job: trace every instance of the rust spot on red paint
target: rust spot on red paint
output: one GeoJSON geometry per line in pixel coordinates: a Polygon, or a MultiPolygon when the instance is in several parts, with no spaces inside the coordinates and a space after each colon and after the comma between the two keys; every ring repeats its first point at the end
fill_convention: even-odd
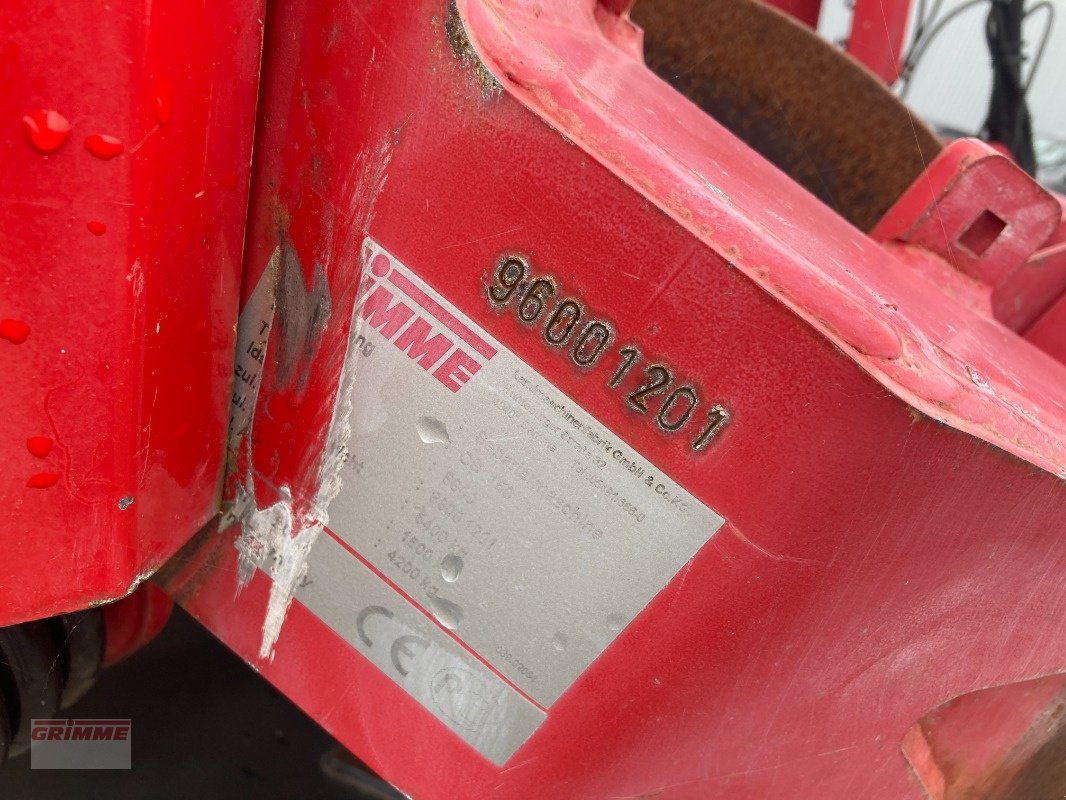
{"type": "Polygon", "coordinates": [[[4,319],[0,321],[0,338],[5,339],[14,344],[21,344],[26,341],[30,333],[30,329],[28,325],[20,320],[10,319],[4,319]]]}
{"type": "Polygon", "coordinates": [[[43,436],[33,436],[26,439],[26,445],[29,452],[36,457],[43,459],[49,455],[53,446],[53,439],[43,436]]]}
{"type": "Polygon", "coordinates": [[[165,124],[170,121],[172,110],[172,95],[170,82],[163,79],[156,81],[154,104],[155,108],[156,118],[159,124],[165,124]]]}
{"type": "Polygon", "coordinates": [[[24,128],[31,144],[38,152],[47,154],[55,151],[63,145],[69,137],[71,128],[68,120],[56,111],[40,109],[23,117],[24,128]]]}
{"type": "Polygon", "coordinates": [[[29,478],[26,484],[28,488],[44,489],[53,487],[59,480],[59,475],[55,473],[48,473],[42,472],[34,475],[29,478]]]}
{"type": "Polygon", "coordinates": [[[124,150],[124,146],[120,140],[115,137],[104,134],[93,134],[85,138],[85,148],[93,155],[104,160],[110,160],[121,154],[124,150]]]}
{"type": "Polygon", "coordinates": [[[86,226],[89,232],[93,233],[94,235],[101,236],[106,232],[107,228],[105,223],[100,221],[94,220],[87,222],[86,226]]]}

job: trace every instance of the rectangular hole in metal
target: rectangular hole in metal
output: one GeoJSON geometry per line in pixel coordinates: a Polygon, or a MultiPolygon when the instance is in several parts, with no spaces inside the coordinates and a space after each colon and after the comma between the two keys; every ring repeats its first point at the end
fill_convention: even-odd
{"type": "Polygon", "coordinates": [[[1007,226],[1005,221],[992,212],[986,209],[957,237],[957,244],[975,257],[980,257],[990,248],[1007,226]]]}

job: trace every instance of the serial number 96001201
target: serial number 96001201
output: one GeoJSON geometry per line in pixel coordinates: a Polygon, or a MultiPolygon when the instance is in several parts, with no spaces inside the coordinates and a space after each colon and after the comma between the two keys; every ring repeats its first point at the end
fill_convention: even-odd
{"type": "MultiPolygon", "coordinates": [[[[519,321],[531,327],[540,327],[542,340],[549,346],[565,351],[571,363],[583,371],[591,371],[601,363],[615,337],[613,327],[605,320],[589,317],[582,301],[572,297],[558,297],[558,284],[552,276],[531,276],[528,262],[524,256],[508,254],[499,259],[487,286],[487,298],[493,307],[501,309],[511,306],[519,321]]],[[[617,365],[606,386],[623,394],[627,407],[637,413],[651,415],[657,428],[665,434],[675,434],[684,430],[690,433],[692,450],[702,452],[729,422],[730,414],[721,402],[711,404],[704,415],[695,413],[704,405],[696,388],[688,384],[677,385],[673,370],[665,363],[642,364],[643,359],[638,347],[630,345],[619,348],[617,365]],[[623,386],[629,376],[643,372],[637,387],[623,386]]]]}

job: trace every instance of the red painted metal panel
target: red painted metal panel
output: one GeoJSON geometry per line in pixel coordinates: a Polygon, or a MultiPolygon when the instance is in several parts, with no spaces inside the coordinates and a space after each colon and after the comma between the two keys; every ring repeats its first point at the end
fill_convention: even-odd
{"type": "Polygon", "coordinates": [[[855,0],[852,23],[847,46],[848,52],[865,65],[882,80],[890,84],[896,81],[900,74],[902,52],[911,6],[911,0],[855,0]]]}
{"type": "Polygon", "coordinates": [[[101,610],[106,630],[103,666],[109,666],[115,664],[139,649],[161,632],[169,619],[173,606],[172,599],[152,583],[144,583],[128,596],[104,605],[101,610]]]}
{"type": "Polygon", "coordinates": [[[1038,347],[1062,363],[1066,363],[1066,294],[1064,294],[1026,331],[1026,338],[1038,347]]]}
{"type": "Polygon", "coordinates": [[[518,100],[567,133],[629,185],[651,197],[680,224],[851,355],[874,379],[930,416],[986,440],[1058,475],[1066,474],[1066,410],[1061,403],[1061,370],[1048,370],[1043,355],[967,304],[934,292],[876,244],[847,226],[839,217],[762,159],[752,159],[750,150],[622,52],[609,50],[581,7],[529,12],[523,2],[502,11],[499,3],[469,3],[470,27],[480,33],[479,51],[518,100]],[[545,42],[540,60],[527,57],[518,43],[526,38],[545,42]],[[1021,386],[1039,412],[1019,414],[1014,392],[1021,386]],[[616,137],[628,140],[624,153],[617,149],[616,137]],[[984,389],[985,377],[995,391],[984,389]]]}
{"type": "Polygon", "coordinates": [[[1056,796],[1062,792],[1061,766],[1066,742],[1061,717],[1066,695],[1066,674],[1054,674],[1016,683],[984,689],[956,698],[926,715],[907,735],[903,749],[931,800],[962,800],[977,797],[999,800],[1056,796]]]}
{"type": "Polygon", "coordinates": [[[277,308],[241,481],[249,481],[259,509],[290,495],[296,520],[312,512],[357,287],[361,242],[368,233],[534,369],[727,519],[727,523],[552,707],[534,736],[501,768],[486,762],[304,607],[292,601],[272,652],[260,655],[273,585],[259,572],[237,593],[236,526],[192,541],[163,578],[180,602],[382,775],[416,798],[640,797],[687,798],[919,798],[922,793],[899,748],[906,734],[928,711],[963,693],[1066,667],[1066,624],[1062,604],[1066,368],[926,276],[938,255],[907,243],[878,244],[847,224],[646,71],[627,49],[617,49],[592,3],[467,0],[459,3],[480,64],[439,3],[360,2],[337,7],[308,0],[279,0],[271,9],[245,286],[247,298],[279,245],[294,252],[278,281],[277,308]],[[484,281],[501,253],[518,250],[611,320],[623,341],[634,340],[735,411],[726,435],[701,457],[619,401],[602,371],[578,372],[513,317],[489,310],[484,281]]]}
{"type": "Polygon", "coordinates": [[[817,28],[822,6],[822,0],[765,0],[766,3],[779,8],[812,28],[817,28]]]}
{"type": "Polygon", "coordinates": [[[19,0],[0,9],[5,38],[0,47],[0,159],[6,172],[0,205],[0,360],[5,378],[0,401],[0,440],[5,466],[0,483],[0,551],[0,625],[73,609],[125,594],[217,512],[232,355],[260,52],[262,3],[161,0],[139,3],[53,3],[19,0]]]}

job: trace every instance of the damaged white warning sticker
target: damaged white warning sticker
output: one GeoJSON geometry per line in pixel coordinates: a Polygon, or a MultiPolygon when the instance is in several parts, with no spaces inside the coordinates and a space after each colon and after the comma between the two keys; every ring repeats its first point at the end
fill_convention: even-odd
{"type": "MultiPolygon", "coordinates": [[[[369,237],[362,246],[362,282],[351,329],[341,392],[352,392],[347,416],[333,424],[351,428],[341,487],[329,510],[329,529],[479,656],[542,707],[550,706],[722,525],[723,520],[491,336],[369,237]]],[[[337,613],[353,613],[342,598],[359,591],[339,562],[315,557],[307,578],[338,596],[337,613]]]]}

